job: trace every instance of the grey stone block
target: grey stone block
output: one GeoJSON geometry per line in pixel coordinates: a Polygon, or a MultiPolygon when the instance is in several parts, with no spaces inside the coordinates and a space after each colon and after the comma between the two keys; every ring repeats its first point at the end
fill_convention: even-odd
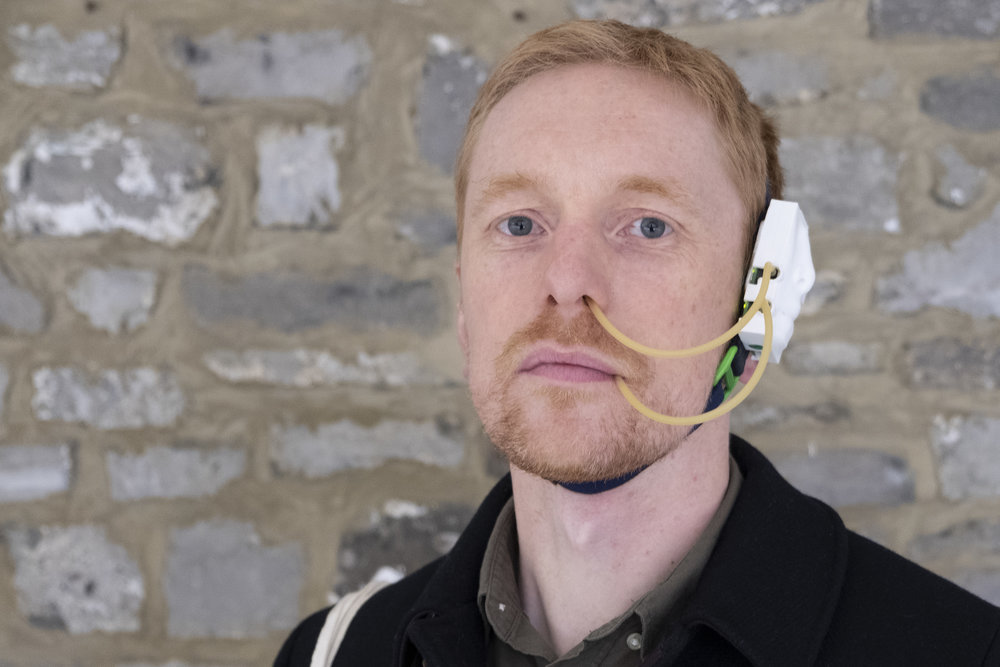
{"type": "Polygon", "coordinates": [[[913,501],[915,497],[914,482],[910,468],[904,459],[878,451],[850,449],[834,450],[830,449],[808,454],[788,454],[770,457],[778,471],[798,489],[835,507],[840,507],[863,504],[896,505],[913,501]]]}
{"type": "Polygon", "coordinates": [[[475,508],[463,505],[447,504],[432,509],[403,501],[388,501],[381,512],[373,512],[368,527],[348,533],[342,537],[338,554],[338,574],[334,592],[339,595],[358,589],[373,577],[380,568],[389,568],[405,575],[449,551],[472,516],[475,508]]]}
{"type": "Polygon", "coordinates": [[[872,35],[889,37],[908,34],[925,34],[943,36],[957,36],[984,39],[997,39],[1000,35],[1000,5],[993,1],[975,0],[871,0],[869,16],[872,35]]]}
{"type": "Polygon", "coordinates": [[[826,60],[818,56],[793,54],[776,51],[761,51],[753,53],[742,53],[730,56],[723,54],[727,62],[737,74],[748,92],[752,101],[762,105],[769,105],[810,102],[826,95],[830,86],[826,60]]]}
{"type": "Polygon", "coordinates": [[[300,131],[279,127],[265,128],[257,138],[258,169],[257,222],[263,227],[280,226],[333,228],[332,215],[340,210],[339,167],[332,153],[343,145],[344,137],[341,128],[308,125],[300,131]]]}
{"type": "Polygon", "coordinates": [[[975,203],[983,194],[987,176],[986,170],[968,163],[953,145],[947,144],[942,146],[936,151],[935,178],[933,193],[935,200],[946,206],[956,208],[965,208],[975,203]]]}
{"type": "Polygon", "coordinates": [[[851,409],[845,404],[833,401],[809,405],[791,406],[757,405],[752,399],[733,410],[731,420],[731,430],[738,432],[748,428],[783,426],[791,423],[802,422],[817,424],[827,424],[847,422],[851,417],[851,409]]]}
{"type": "Polygon", "coordinates": [[[1000,387],[1000,345],[983,340],[967,344],[955,338],[940,338],[907,344],[905,357],[910,383],[917,388],[951,389],[962,391],[992,391],[1000,387]]]}
{"type": "Polygon", "coordinates": [[[796,13],[805,6],[822,0],[572,0],[569,5],[578,18],[589,19],[611,18],[642,27],[661,27],[705,23],[716,23],[725,21],[775,16],[796,13]]]}
{"type": "Polygon", "coordinates": [[[246,467],[246,454],[244,450],[230,448],[198,449],[190,447],[161,447],[150,447],[140,454],[123,454],[108,452],[106,462],[112,498],[119,501],[155,498],[202,497],[214,494],[231,481],[243,475],[246,467]]]}
{"type": "Polygon", "coordinates": [[[76,310],[87,316],[92,326],[115,334],[132,331],[148,321],[149,314],[155,302],[157,275],[154,271],[119,268],[103,269],[90,269],[84,272],[67,292],[70,302],[76,310]]]}
{"type": "Polygon", "coordinates": [[[332,104],[341,104],[354,96],[366,81],[372,60],[371,51],[364,36],[348,36],[336,29],[321,31],[289,33],[283,32],[264,33],[240,41],[229,27],[202,38],[180,37],[174,41],[172,59],[175,66],[183,70],[194,83],[199,97],[203,101],[263,98],[313,98],[332,104]]]}
{"type": "Polygon", "coordinates": [[[923,112],[959,129],[983,132],[988,132],[1000,129],[1000,77],[987,69],[963,75],[943,76],[932,78],[926,82],[921,92],[920,105],[923,112]]]}
{"type": "Polygon", "coordinates": [[[957,584],[996,606],[1000,606],[1000,569],[975,569],[958,572],[952,579],[957,584]]]}
{"type": "Polygon", "coordinates": [[[214,185],[217,175],[208,153],[187,128],[131,116],[123,128],[99,119],[78,129],[34,129],[25,143],[13,154],[4,171],[4,180],[9,206],[4,215],[4,230],[10,234],[72,237],[125,230],[148,240],[173,246],[191,238],[218,203],[214,185]]]}
{"type": "Polygon", "coordinates": [[[93,378],[79,369],[68,367],[43,367],[33,373],[35,393],[31,403],[37,418],[44,421],[82,422],[100,429],[116,429],[169,426],[176,422],[185,407],[184,396],[172,372],[145,367],[138,367],[122,371],[106,369],[93,378]]]}
{"type": "Polygon", "coordinates": [[[884,345],[877,343],[856,344],[843,341],[825,341],[813,343],[792,343],[782,356],[781,362],[791,373],[812,375],[823,374],[843,375],[878,372],[883,368],[884,345]]]}
{"type": "Polygon", "coordinates": [[[232,350],[217,350],[204,354],[203,360],[208,368],[219,377],[232,382],[254,382],[299,387],[345,384],[357,384],[380,387],[395,387],[444,384],[443,378],[424,367],[413,353],[391,353],[371,355],[359,352],[355,363],[343,362],[326,352],[301,349],[287,351],[252,349],[239,352],[232,350]]]}
{"type": "Polygon", "coordinates": [[[459,51],[445,36],[437,35],[430,40],[432,49],[423,68],[423,76],[416,109],[416,134],[420,154],[428,162],[438,167],[447,173],[451,173],[470,110],[480,87],[487,77],[487,67],[475,56],[459,51]]]}
{"type": "Polygon", "coordinates": [[[876,300],[880,308],[888,312],[913,312],[928,306],[954,308],[978,318],[1000,317],[1000,262],[996,262],[996,249],[1000,247],[1000,205],[987,219],[947,246],[938,242],[930,243],[922,249],[906,253],[901,271],[879,279],[876,288],[876,300]]]}
{"type": "Polygon", "coordinates": [[[455,218],[450,215],[432,212],[408,214],[397,226],[397,231],[399,235],[426,251],[434,252],[444,247],[455,244],[457,240],[457,230],[455,218]]]}
{"type": "Polygon", "coordinates": [[[299,474],[311,478],[325,477],[339,471],[362,468],[374,468],[392,459],[414,460],[437,466],[456,466],[464,459],[465,447],[459,429],[443,417],[434,422],[383,421],[371,427],[362,426],[346,420],[320,425],[314,429],[304,426],[273,426],[271,433],[271,460],[276,469],[283,473],[299,474]]]}
{"type": "Polygon", "coordinates": [[[1000,495],[1000,420],[977,416],[946,418],[938,415],[935,420],[931,436],[933,450],[937,461],[938,475],[943,495],[952,500],[1000,495]]]}
{"type": "Polygon", "coordinates": [[[238,639],[267,636],[271,631],[288,629],[297,622],[299,615],[299,599],[304,580],[304,558],[300,545],[291,543],[264,547],[252,524],[230,520],[202,521],[190,527],[173,531],[163,579],[168,612],[168,635],[177,638],[215,637],[238,639]]]}
{"type": "Polygon", "coordinates": [[[898,177],[899,158],[869,136],[855,135],[846,137],[811,137],[783,139],[780,146],[780,158],[787,174],[784,197],[800,203],[810,224],[819,229],[836,229],[899,232],[899,215],[895,191],[898,177]]]}
{"type": "Polygon", "coordinates": [[[8,29],[7,44],[17,59],[10,71],[15,81],[32,87],[55,86],[78,90],[90,90],[104,87],[107,83],[112,67],[121,57],[120,31],[116,27],[105,31],[81,31],[71,40],[66,40],[55,26],[47,24],[33,28],[25,23],[8,29]]]}
{"type": "Polygon", "coordinates": [[[813,315],[819,313],[826,305],[834,303],[841,299],[845,291],[847,279],[843,273],[829,270],[818,270],[815,283],[807,295],[801,309],[800,315],[813,315]]]}
{"type": "Polygon", "coordinates": [[[41,301],[30,291],[14,284],[4,272],[0,269],[0,326],[5,327],[16,333],[38,333],[45,327],[45,309],[41,301]]]}
{"type": "Polygon", "coordinates": [[[0,446],[0,502],[19,502],[37,500],[68,490],[71,483],[74,465],[72,447],[66,443],[59,445],[14,445],[0,446]]]}
{"type": "Polygon", "coordinates": [[[188,266],[183,275],[183,289],[187,302],[202,324],[238,320],[249,321],[263,327],[291,332],[332,323],[360,331],[381,327],[410,328],[426,334],[440,327],[441,297],[429,280],[402,281],[368,269],[357,269],[340,280],[321,282],[299,274],[256,274],[238,279],[226,279],[209,272],[205,267],[188,266]]]}
{"type": "Polygon", "coordinates": [[[83,526],[29,528],[11,527],[4,530],[3,534],[15,566],[14,585],[18,592],[18,608],[33,624],[46,628],[65,630],[72,634],[84,634],[94,632],[134,632],[140,629],[140,612],[144,596],[143,578],[135,561],[122,546],[108,541],[103,526],[83,526]]]}
{"type": "Polygon", "coordinates": [[[919,536],[910,543],[907,553],[908,556],[922,562],[939,559],[959,558],[963,556],[988,556],[1000,552],[1000,520],[973,519],[949,527],[936,533],[919,536]]]}
{"type": "Polygon", "coordinates": [[[866,79],[857,93],[857,97],[864,101],[871,101],[878,102],[888,100],[895,94],[898,84],[898,74],[893,70],[886,69],[873,76],[866,79]]]}

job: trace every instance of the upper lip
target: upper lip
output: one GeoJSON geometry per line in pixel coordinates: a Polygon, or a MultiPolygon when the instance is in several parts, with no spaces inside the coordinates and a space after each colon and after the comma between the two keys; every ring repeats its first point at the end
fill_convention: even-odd
{"type": "Polygon", "coordinates": [[[519,372],[528,372],[537,367],[546,364],[559,364],[572,365],[589,368],[610,375],[621,375],[614,366],[588,353],[577,351],[571,351],[565,352],[550,348],[540,348],[528,354],[524,359],[519,368],[519,372]]]}

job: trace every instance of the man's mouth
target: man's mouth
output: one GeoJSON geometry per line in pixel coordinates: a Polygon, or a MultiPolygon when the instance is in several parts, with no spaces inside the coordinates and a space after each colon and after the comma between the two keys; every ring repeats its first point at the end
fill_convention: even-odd
{"type": "Polygon", "coordinates": [[[611,365],[597,358],[582,352],[560,352],[549,349],[541,349],[529,354],[522,363],[518,371],[520,373],[557,381],[574,383],[585,382],[600,382],[612,380],[617,373],[611,365]]]}

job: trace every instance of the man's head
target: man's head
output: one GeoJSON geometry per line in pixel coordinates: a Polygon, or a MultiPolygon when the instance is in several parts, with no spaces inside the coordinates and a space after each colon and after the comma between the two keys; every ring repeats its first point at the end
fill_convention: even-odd
{"type": "Polygon", "coordinates": [[[621,375],[648,406],[670,414],[696,414],[704,407],[718,355],[671,361],[649,361],[616,344],[592,318],[582,297],[593,299],[626,333],[655,347],[680,349],[706,341],[729,327],[742,278],[749,220],[763,204],[769,165],[774,165],[772,191],[780,190],[780,172],[767,155],[774,129],[747,100],[736,78],[714,56],[654,31],[637,30],[615,23],[579,23],[552,29],[530,39],[497,69],[475,106],[459,163],[460,275],[459,337],[465,353],[471,394],[488,434],[515,466],[550,479],[585,481],[615,477],[664,457],[684,439],[687,430],[652,423],[634,412],[616,391],[612,376],[621,375]]]}

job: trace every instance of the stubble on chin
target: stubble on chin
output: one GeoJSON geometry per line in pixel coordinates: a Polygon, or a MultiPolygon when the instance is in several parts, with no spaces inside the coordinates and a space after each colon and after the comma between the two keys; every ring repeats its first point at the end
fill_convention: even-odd
{"type": "Polygon", "coordinates": [[[595,395],[591,387],[543,386],[526,393],[517,386],[518,369],[532,343],[548,340],[561,345],[594,349],[617,362],[631,388],[641,396],[652,382],[652,364],[640,354],[624,347],[610,336],[589,312],[584,311],[570,321],[562,321],[551,307],[510,338],[495,361],[493,378],[486,391],[473,391],[473,399],[487,433],[494,444],[514,466],[545,479],[569,482],[588,482],[619,477],[662,458],[680,443],[686,429],[655,424],[634,411],[617,393],[611,398],[595,395]],[[579,409],[583,403],[621,401],[617,406],[594,405],[606,415],[600,420],[581,421],[579,409]],[[531,406],[529,417],[527,406],[534,401],[544,402],[544,406],[531,406]],[[545,423],[539,423],[539,414],[545,414],[545,423]]]}

